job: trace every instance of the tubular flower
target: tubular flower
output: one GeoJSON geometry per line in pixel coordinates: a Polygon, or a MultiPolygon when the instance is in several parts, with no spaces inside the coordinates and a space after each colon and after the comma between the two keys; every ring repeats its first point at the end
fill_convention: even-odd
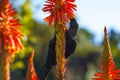
{"type": "Polygon", "coordinates": [[[23,49],[23,47],[20,40],[20,37],[24,35],[20,32],[19,28],[20,30],[20,27],[19,20],[14,18],[14,17],[16,13],[16,12],[12,7],[9,1],[10,0],[2,0],[0,4],[1,4],[0,9],[0,47],[0,51],[2,51],[1,49],[2,49],[1,47],[4,47],[4,50],[7,50],[10,55],[14,53],[19,50],[23,49]]]}
{"type": "Polygon", "coordinates": [[[49,12],[50,13],[49,16],[48,16],[44,19],[47,23],[48,21],[48,25],[49,23],[50,25],[56,22],[55,21],[59,22],[57,23],[61,23],[65,20],[69,20],[71,17],[75,17],[74,12],[73,14],[73,10],[77,10],[75,9],[76,7],[76,5],[72,3],[76,0],[47,0],[46,3],[48,3],[44,5],[45,7],[43,9],[44,12],[49,12]]]}
{"type": "Polygon", "coordinates": [[[104,33],[104,43],[103,54],[101,64],[101,68],[102,72],[96,72],[95,75],[97,78],[92,79],[95,80],[120,80],[120,73],[119,75],[120,71],[120,70],[115,70],[115,65],[113,60],[111,51],[109,42],[108,37],[108,35],[106,27],[105,26],[104,33]]]}
{"type": "Polygon", "coordinates": [[[38,78],[35,71],[33,62],[34,52],[34,50],[30,55],[28,65],[27,74],[25,80],[38,80],[38,78]]]}

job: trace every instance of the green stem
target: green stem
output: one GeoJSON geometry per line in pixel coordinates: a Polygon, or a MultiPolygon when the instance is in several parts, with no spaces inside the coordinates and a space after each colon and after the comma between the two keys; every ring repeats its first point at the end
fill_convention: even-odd
{"type": "Polygon", "coordinates": [[[58,78],[60,80],[65,80],[64,77],[65,69],[65,65],[66,63],[64,55],[65,55],[65,32],[64,28],[61,28],[61,25],[56,25],[56,27],[55,28],[57,33],[56,34],[56,56],[57,66],[56,64],[58,78]]]}
{"type": "Polygon", "coordinates": [[[8,52],[9,51],[5,49],[4,42],[5,41],[3,36],[1,32],[0,36],[2,40],[0,52],[0,80],[10,80],[10,69],[9,71],[10,65],[10,57],[8,52]]]}
{"type": "Polygon", "coordinates": [[[10,80],[10,75],[9,77],[10,73],[9,68],[10,65],[8,53],[0,53],[0,80],[10,80]]]}

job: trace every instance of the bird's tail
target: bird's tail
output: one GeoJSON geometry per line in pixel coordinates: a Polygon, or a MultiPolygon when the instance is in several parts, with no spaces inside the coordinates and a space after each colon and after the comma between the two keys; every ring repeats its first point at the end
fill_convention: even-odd
{"type": "Polygon", "coordinates": [[[41,71],[40,73],[39,80],[45,80],[48,74],[51,69],[52,66],[47,67],[49,66],[44,66],[41,71]]]}

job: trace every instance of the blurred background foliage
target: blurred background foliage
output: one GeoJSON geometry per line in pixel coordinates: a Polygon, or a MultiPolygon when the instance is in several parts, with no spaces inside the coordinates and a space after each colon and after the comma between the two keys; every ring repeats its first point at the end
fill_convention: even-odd
{"type": "MultiPolygon", "coordinates": [[[[11,63],[11,80],[21,80],[25,78],[26,71],[29,54],[30,53],[31,53],[33,49],[35,52],[34,63],[37,75],[39,76],[40,71],[42,67],[44,64],[46,58],[48,47],[49,42],[50,40],[54,35],[54,29],[46,24],[36,21],[33,17],[34,12],[33,12],[31,7],[32,3],[30,0],[25,0],[22,4],[18,6],[14,6],[16,3],[17,5],[17,0],[11,0],[12,4],[13,2],[13,7],[15,7],[18,12],[19,13],[15,16],[20,19],[21,22],[20,22],[23,26],[21,27],[21,31],[22,31],[24,35],[21,40],[22,40],[22,42],[25,47],[25,49],[19,53],[17,53],[13,63],[11,63]]],[[[66,80],[91,80],[91,78],[93,78],[94,71],[99,70],[100,60],[101,55],[102,51],[102,42],[101,45],[95,45],[94,42],[94,36],[93,34],[89,32],[89,30],[82,28],[81,29],[81,25],[79,25],[80,28],[79,28],[76,39],[77,43],[77,47],[74,54],[68,60],[68,65],[67,63],[68,68],[67,71],[66,80]]],[[[120,33],[116,33],[113,29],[109,31],[109,37],[112,51],[115,62],[118,68],[120,69],[120,33]]],[[[54,72],[55,70],[53,69],[48,76],[47,80],[56,80],[54,76],[54,72]]],[[[42,16],[40,13],[39,14],[42,16]]]]}

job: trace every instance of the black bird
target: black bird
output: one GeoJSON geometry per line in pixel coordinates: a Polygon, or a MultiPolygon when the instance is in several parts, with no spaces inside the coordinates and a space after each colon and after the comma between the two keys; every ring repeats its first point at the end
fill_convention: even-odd
{"type": "MultiPolygon", "coordinates": [[[[78,28],[78,25],[75,19],[73,17],[70,21],[70,27],[67,31],[66,29],[66,41],[65,54],[65,58],[67,58],[72,54],[74,53],[76,46],[75,36],[76,36],[78,28]]],[[[53,39],[50,40],[49,45],[47,57],[45,64],[40,72],[39,80],[40,79],[41,80],[45,80],[45,79],[53,65],[56,65],[56,56],[55,47],[56,43],[55,45],[56,39],[56,38],[54,35],[53,39]]]]}

